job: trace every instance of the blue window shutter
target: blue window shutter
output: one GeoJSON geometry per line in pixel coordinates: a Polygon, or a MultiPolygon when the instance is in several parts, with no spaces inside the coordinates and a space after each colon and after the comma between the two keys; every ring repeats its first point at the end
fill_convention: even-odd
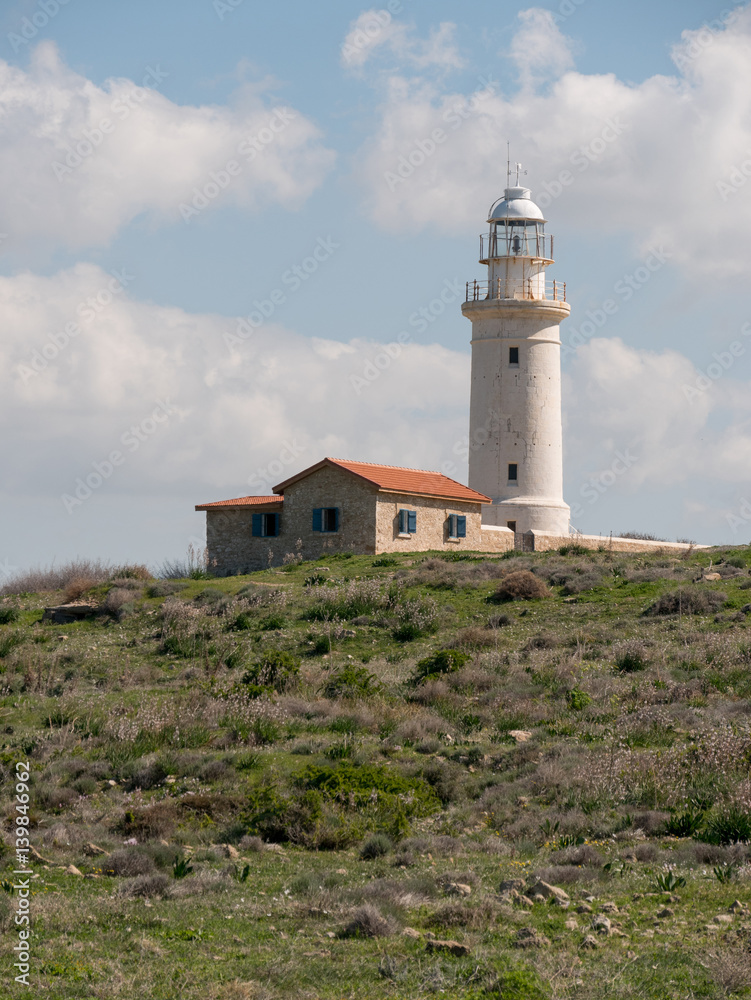
{"type": "Polygon", "coordinates": [[[263,515],[255,512],[252,516],[252,537],[263,537],[263,515]]]}
{"type": "Polygon", "coordinates": [[[315,532],[321,532],[323,529],[322,525],[323,515],[323,510],[319,508],[313,510],[312,530],[315,532]]]}
{"type": "Polygon", "coordinates": [[[279,533],[280,514],[276,513],[267,514],[267,535],[270,537],[277,537],[279,533]]]}
{"type": "Polygon", "coordinates": [[[333,531],[338,532],[339,530],[340,521],[339,512],[339,508],[334,508],[334,526],[333,531]]]}
{"type": "Polygon", "coordinates": [[[416,533],[417,529],[417,511],[407,511],[408,519],[408,529],[407,529],[409,533],[416,533]]]}
{"type": "Polygon", "coordinates": [[[456,537],[462,538],[466,537],[466,516],[456,516],[456,537]]]}

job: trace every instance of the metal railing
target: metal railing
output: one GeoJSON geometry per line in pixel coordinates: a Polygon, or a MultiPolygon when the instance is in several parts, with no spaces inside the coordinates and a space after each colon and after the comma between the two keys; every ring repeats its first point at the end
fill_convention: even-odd
{"type": "Polygon", "coordinates": [[[498,231],[489,235],[485,234],[480,236],[480,263],[487,263],[491,259],[505,257],[522,257],[553,262],[554,238],[552,234],[540,234],[530,230],[519,229],[515,228],[506,233],[498,231]]]}
{"type": "Polygon", "coordinates": [[[502,299],[525,300],[542,300],[566,302],[566,283],[557,280],[547,281],[537,277],[531,277],[524,279],[510,279],[498,278],[490,282],[482,282],[474,281],[466,283],[466,302],[502,299]]]}

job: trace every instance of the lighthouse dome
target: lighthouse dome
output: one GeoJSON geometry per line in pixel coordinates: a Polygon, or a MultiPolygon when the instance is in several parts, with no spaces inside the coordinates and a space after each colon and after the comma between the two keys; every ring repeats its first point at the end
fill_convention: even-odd
{"type": "Polygon", "coordinates": [[[531,199],[531,189],[519,186],[506,188],[504,192],[504,198],[494,204],[491,208],[488,219],[489,223],[511,220],[545,221],[542,210],[531,199]]]}

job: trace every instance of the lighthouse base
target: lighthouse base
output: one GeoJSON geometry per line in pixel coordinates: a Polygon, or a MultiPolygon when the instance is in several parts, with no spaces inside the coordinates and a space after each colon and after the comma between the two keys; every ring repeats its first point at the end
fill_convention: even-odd
{"type": "Polygon", "coordinates": [[[517,532],[538,531],[567,536],[569,532],[570,514],[570,507],[560,499],[532,497],[517,497],[482,507],[482,524],[510,528],[517,532]]]}

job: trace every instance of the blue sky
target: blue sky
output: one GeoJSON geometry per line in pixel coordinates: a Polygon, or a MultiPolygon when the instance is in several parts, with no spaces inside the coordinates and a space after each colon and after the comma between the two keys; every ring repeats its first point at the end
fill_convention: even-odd
{"type": "Polygon", "coordinates": [[[215,4],[210,0],[71,0],[5,3],[0,18],[0,121],[4,150],[0,194],[1,403],[4,422],[0,569],[86,556],[161,562],[200,540],[204,525],[193,504],[266,488],[326,454],[429,468],[466,478],[462,455],[468,421],[469,325],[461,316],[458,286],[482,275],[476,251],[487,208],[505,186],[505,140],[528,171],[524,180],[542,202],[557,243],[553,276],[566,280],[573,314],[563,327],[566,496],[583,531],[639,530],[709,542],[749,542],[751,507],[751,344],[748,288],[751,150],[751,20],[745,9],[700,2],[652,5],[564,1],[537,7],[479,2],[467,5],[403,0],[372,9],[351,3],[215,4]],[[446,137],[410,177],[393,181],[401,157],[426,148],[436,127],[446,137]],[[236,337],[236,319],[260,308],[269,313],[250,337],[236,337]],[[635,459],[613,484],[608,471],[625,448],[635,459]],[[219,178],[217,193],[185,221],[186,208],[219,178]],[[610,298],[619,308],[601,327],[593,319],[610,298]],[[87,495],[76,484],[103,480],[87,495]]]}

